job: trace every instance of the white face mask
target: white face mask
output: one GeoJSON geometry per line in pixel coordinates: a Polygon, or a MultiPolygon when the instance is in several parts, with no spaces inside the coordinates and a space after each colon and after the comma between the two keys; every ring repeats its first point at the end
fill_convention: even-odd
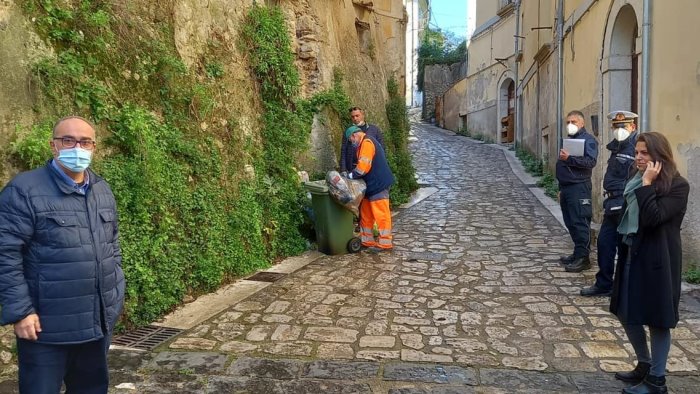
{"type": "Polygon", "coordinates": [[[613,130],[613,134],[614,138],[618,141],[622,141],[626,139],[630,136],[631,133],[626,129],[621,127],[622,128],[617,128],[613,130]]]}
{"type": "Polygon", "coordinates": [[[578,126],[574,125],[576,124],[567,124],[567,127],[566,127],[568,135],[571,136],[575,135],[579,130],[578,126]]]}

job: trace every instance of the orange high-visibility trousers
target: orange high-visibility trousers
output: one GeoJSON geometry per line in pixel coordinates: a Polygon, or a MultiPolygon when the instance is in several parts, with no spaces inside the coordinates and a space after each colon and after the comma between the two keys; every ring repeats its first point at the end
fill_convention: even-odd
{"type": "Polygon", "coordinates": [[[360,233],[362,245],[366,247],[378,247],[384,249],[389,249],[393,248],[391,231],[392,227],[392,222],[389,199],[387,198],[371,201],[367,198],[363,198],[360,207],[360,233]],[[379,233],[378,243],[374,239],[373,228],[376,221],[379,233]]]}

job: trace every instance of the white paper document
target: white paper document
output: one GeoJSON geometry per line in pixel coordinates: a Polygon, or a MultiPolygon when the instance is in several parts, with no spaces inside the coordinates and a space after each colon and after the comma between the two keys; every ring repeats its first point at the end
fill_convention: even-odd
{"type": "Polygon", "coordinates": [[[585,140],[583,139],[563,139],[563,149],[568,152],[570,156],[583,156],[584,152],[585,140]]]}

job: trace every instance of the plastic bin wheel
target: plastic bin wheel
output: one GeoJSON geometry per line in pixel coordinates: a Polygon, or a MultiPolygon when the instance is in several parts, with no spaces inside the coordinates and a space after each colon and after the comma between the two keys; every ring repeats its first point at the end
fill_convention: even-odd
{"type": "Polygon", "coordinates": [[[348,243],[347,248],[349,253],[356,253],[360,251],[362,246],[360,238],[356,237],[353,237],[348,243]]]}

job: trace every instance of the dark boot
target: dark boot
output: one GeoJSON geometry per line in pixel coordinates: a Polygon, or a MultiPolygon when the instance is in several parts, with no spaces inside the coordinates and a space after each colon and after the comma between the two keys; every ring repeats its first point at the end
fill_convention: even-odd
{"type": "Polygon", "coordinates": [[[560,264],[564,265],[568,265],[572,263],[575,259],[575,258],[572,253],[572,255],[565,256],[561,256],[559,259],[560,264]]]}
{"type": "Polygon", "coordinates": [[[580,257],[575,259],[571,264],[565,266],[566,272],[581,272],[585,270],[590,269],[591,265],[590,260],[588,256],[583,256],[585,257],[580,257]]]}
{"type": "Polygon", "coordinates": [[[602,289],[595,284],[587,288],[580,290],[580,295],[583,296],[587,297],[598,296],[604,296],[606,297],[611,295],[611,290],[602,289]]]}
{"type": "Polygon", "coordinates": [[[639,362],[636,366],[632,371],[622,372],[615,372],[615,378],[628,383],[637,384],[641,383],[648,374],[651,366],[650,363],[644,362],[639,362]]]}
{"type": "Polygon", "coordinates": [[[651,375],[647,375],[642,382],[634,386],[623,389],[621,393],[630,394],[664,394],[669,392],[666,385],[666,381],[664,376],[658,377],[651,375]]]}

